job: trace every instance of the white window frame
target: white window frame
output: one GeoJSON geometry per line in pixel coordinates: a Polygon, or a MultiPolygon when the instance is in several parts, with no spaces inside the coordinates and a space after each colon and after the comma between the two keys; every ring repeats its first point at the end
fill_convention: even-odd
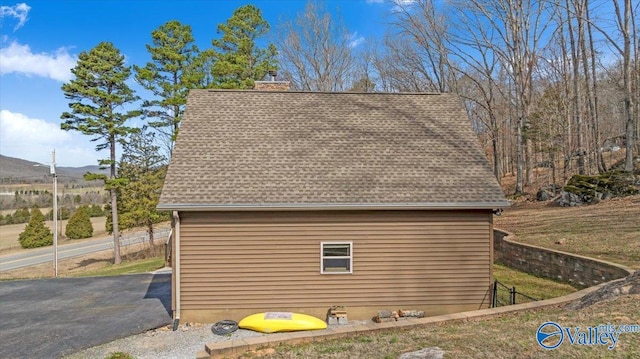
{"type": "Polygon", "coordinates": [[[353,274],[353,241],[324,241],[320,243],[320,274],[353,274]],[[349,271],[324,271],[324,262],[325,258],[336,259],[349,259],[349,271]],[[324,256],[324,245],[349,245],[349,256],[324,256]]]}

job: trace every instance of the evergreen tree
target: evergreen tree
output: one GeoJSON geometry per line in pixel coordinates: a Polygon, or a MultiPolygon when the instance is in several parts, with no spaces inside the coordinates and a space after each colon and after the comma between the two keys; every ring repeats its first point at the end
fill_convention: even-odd
{"type": "Polygon", "coordinates": [[[51,245],[53,244],[53,234],[49,228],[45,226],[45,218],[41,211],[36,207],[34,207],[31,212],[31,217],[23,232],[19,236],[19,242],[22,248],[33,248],[51,245]]]}
{"type": "Polygon", "coordinates": [[[155,98],[151,100],[145,100],[142,105],[145,110],[145,115],[154,119],[148,123],[168,138],[169,149],[172,150],[184,109],[189,89],[197,87],[202,83],[204,76],[203,72],[197,70],[197,61],[199,61],[199,51],[194,42],[190,26],[182,25],[179,21],[173,20],[162,25],[152,32],[152,45],[145,45],[151,56],[152,62],[148,62],[144,67],[134,66],[136,81],[146,89],[152,92],[155,98]]]}
{"type": "Polygon", "coordinates": [[[66,226],[65,233],[66,236],[71,239],[77,239],[88,238],[93,235],[93,229],[88,210],[87,206],[80,206],[74,213],[69,220],[66,226]]]}
{"type": "Polygon", "coordinates": [[[136,130],[125,125],[128,119],[141,115],[140,111],[118,112],[138,99],[126,83],[130,76],[132,70],[124,65],[124,55],[109,42],[102,42],[88,52],[81,52],[77,65],[71,70],[76,78],[61,86],[66,98],[70,101],[69,106],[72,112],[64,112],[61,117],[64,121],[61,126],[63,130],[74,130],[88,136],[92,136],[92,141],[98,141],[97,151],[109,149],[109,158],[99,161],[101,165],[110,166],[110,175],[87,174],[84,179],[91,180],[104,180],[105,188],[110,191],[113,222],[116,223],[113,230],[114,244],[114,263],[118,265],[121,261],[120,255],[119,234],[117,226],[117,197],[116,188],[119,183],[116,172],[116,143],[136,130]]]}
{"type": "Polygon", "coordinates": [[[31,215],[28,208],[26,207],[22,207],[24,208],[15,211],[12,216],[12,223],[17,224],[23,223],[27,223],[30,219],[31,215]]]}
{"type": "Polygon", "coordinates": [[[221,38],[212,41],[214,49],[209,52],[214,60],[212,71],[214,86],[220,88],[233,88],[244,89],[253,88],[254,80],[260,80],[265,77],[269,70],[277,70],[277,51],[275,45],[270,44],[265,48],[260,48],[255,41],[266,34],[270,27],[268,22],[262,17],[260,9],[252,5],[245,5],[235,10],[231,18],[226,23],[218,25],[218,33],[222,34],[221,38]]]}
{"type": "Polygon", "coordinates": [[[127,179],[127,184],[119,188],[121,203],[119,208],[120,214],[120,227],[125,228],[132,228],[142,226],[146,227],[150,240],[150,244],[154,245],[154,230],[153,225],[160,222],[169,220],[169,213],[156,210],[166,171],[166,158],[158,153],[158,145],[155,145],[154,134],[143,128],[140,133],[132,134],[124,144],[124,150],[120,165],[120,176],[127,179]]]}
{"type": "Polygon", "coordinates": [[[99,217],[104,216],[104,211],[100,205],[94,204],[89,208],[89,213],[90,217],[99,217]]]}

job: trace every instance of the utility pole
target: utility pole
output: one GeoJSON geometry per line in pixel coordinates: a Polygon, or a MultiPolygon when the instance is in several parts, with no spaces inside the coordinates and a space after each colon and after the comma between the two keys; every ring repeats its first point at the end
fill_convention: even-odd
{"type": "Polygon", "coordinates": [[[57,243],[58,235],[58,231],[57,210],[58,212],[57,203],[57,180],[55,156],[55,150],[53,150],[52,155],[52,160],[50,170],[50,172],[53,177],[53,184],[54,188],[53,199],[53,235],[54,257],[54,277],[58,277],[58,252],[57,243]]]}

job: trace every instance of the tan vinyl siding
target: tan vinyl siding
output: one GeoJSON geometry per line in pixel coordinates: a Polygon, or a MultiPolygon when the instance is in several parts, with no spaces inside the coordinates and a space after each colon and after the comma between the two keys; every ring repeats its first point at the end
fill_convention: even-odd
{"type": "MultiPolygon", "coordinates": [[[[437,211],[233,212],[181,212],[181,310],[184,317],[192,313],[247,313],[273,310],[310,311],[326,310],[333,305],[343,305],[349,308],[386,308],[390,309],[431,307],[435,312],[448,306],[476,309],[488,302],[488,289],[491,279],[491,211],[471,211],[437,211]],[[324,241],[353,242],[353,274],[320,274],[320,244],[324,241]]],[[[370,318],[377,313],[362,312],[370,318]]]]}

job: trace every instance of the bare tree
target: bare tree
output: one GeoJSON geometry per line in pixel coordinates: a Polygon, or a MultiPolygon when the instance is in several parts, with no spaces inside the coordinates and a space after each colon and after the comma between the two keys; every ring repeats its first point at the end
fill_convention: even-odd
{"type": "Polygon", "coordinates": [[[596,52],[594,42],[592,26],[588,3],[585,2],[585,9],[586,23],[588,39],[591,64],[591,71],[590,82],[586,64],[587,60],[586,55],[587,50],[585,45],[583,45],[583,54],[585,54],[583,61],[585,62],[585,71],[587,74],[587,93],[589,97],[589,106],[591,117],[592,129],[594,138],[596,161],[599,173],[604,173],[607,169],[602,154],[602,149],[601,136],[599,122],[600,120],[598,110],[598,97],[597,74],[596,65],[597,67],[596,52]]]}
{"type": "MultiPolygon", "coordinates": [[[[617,20],[618,28],[622,36],[623,42],[622,48],[615,46],[621,51],[623,59],[623,77],[625,98],[624,103],[626,121],[626,129],[625,133],[626,145],[626,153],[624,170],[627,172],[633,172],[634,168],[633,159],[635,124],[638,121],[637,116],[634,116],[634,97],[639,96],[633,93],[632,88],[632,77],[631,38],[633,35],[631,32],[631,23],[632,11],[631,0],[624,0],[624,11],[622,14],[617,0],[613,0],[617,20]]],[[[638,51],[636,47],[633,52],[638,51]]]]}
{"type": "Polygon", "coordinates": [[[486,28],[477,23],[474,17],[461,16],[456,23],[456,30],[451,39],[450,43],[452,55],[457,61],[451,65],[461,78],[458,82],[458,91],[467,101],[468,109],[470,102],[485,114],[477,116],[483,123],[488,132],[491,148],[494,174],[500,183],[502,174],[500,157],[501,147],[500,135],[502,127],[498,119],[498,102],[503,102],[506,94],[495,75],[500,66],[498,59],[494,54],[492,47],[488,46],[495,35],[490,27],[486,28]]]}
{"type": "Polygon", "coordinates": [[[286,21],[281,24],[278,30],[280,63],[285,76],[289,78],[294,88],[305,91],[342,91],[348,88],[352,79],[354,67],[354,61],[352,53],[353,39],[339,19],[333,18],[323,7],[309,0],[306,5],[304,12],[298,14],[295,21],[286,21]]]}
{"type": "Polygon", "coordinates": [[[450,53],[450,34],[447,24],[451,21],[442,13],[437,11],[432,1],[428,0],[419,0],[415,2],[401,3],[396,6],[395,20],[392,24],[398,32],[391,46],[404,56],[398,56],[397,60],[404,64],[409,72],[420,74],[426,86],[420,91],[450,92],[455,86],[455,75],[451,68],[450,53]]]}
{"type": "Polygon", "coordinates": [[[633,154],[638,123],[638,112],[635,104],[639,99],[637,84],[635,90],[633,84],[638,82],[638,60],[637,34],[634,30],[635,24],[635,11],[630,0],[624,0],[623,9],[620,6],[620,1],[616,0],[611,0],[615,11],[615,22],[622,44],[619,44],[619,40],[612,34],[594,21],[590,21],[591,26],[602,34],[607,39],[607,43],[612,46],[622,58],[622,69],[624,100],[624,107],[625,129],[624,134],[626,146],[626,152],[624,170],[627,172],[633,172],[634,168],[633,159],[633,154]],[[632,77],[635,71],[635,81],[632,77]]]}
{"type": "Polygon", "coordinates": [[[583,123],[580,108],[580,88],[579,84],[580,76],[580,72],[579,54],[580,48],[578,43],[582,42],[583,11],[582,0],[575,1],[565,0],[567,15],[567,21],[571,59],[571,63],[573,71],[572,83],[573,87],[572,99],[574,123],[576,124],[577,141],[578,147],[577,153],[578,161],[578,174],[585,174],[585,159],[584,140],[583,123]],[[575,40],[576,33],[574,29],[573,18],[576,18],[580,29],[578,32],[578,41],[575,40]],[[574,11],[572,12],[572,7],[574,11]]]}
{"type": "Polygon", "coordinates": [[[516,135],[516,182],[515,193],[522,195],[525,183],[531,180],[533,164],[531,160],[532,143],[526,132],[533,93],[533,75],[536,68],[541,40],[544,36],[548,27],[550,18],[545,10],[546,2],[534,0],[469,0],[458,4],[463,12],[467,12],[476,18],[479,26],[492,27],[496,36],[490,40],[485,39],[485,46],[490,47],[508,74],[513,84],[513,88],[509,98],[513,105],[513,110],[516,121],[515,131],[516,135]]]}

